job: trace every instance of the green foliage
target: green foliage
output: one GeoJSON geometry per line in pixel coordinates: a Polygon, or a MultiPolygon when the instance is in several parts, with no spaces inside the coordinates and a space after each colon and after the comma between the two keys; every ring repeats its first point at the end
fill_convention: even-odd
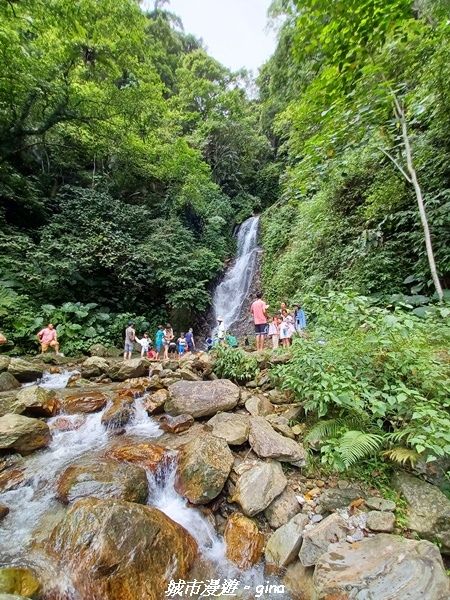
{"type": "Polygon", "coordinates": [[[292,349],[293,359],[287,364],[275,368],[273,373],[282,388],[293,390],[297,399],[303,403],[304,410],[326,420],[318,422],[307,437],[314,447],[318,444],[326,462],[331,463],[337,468],[345,468],[364,457],[383,449],[382,457],[398,462],[414,464],[419,456],[424,455],[428,461],[438,457],[450,455],[450,362],[447,349],[450,338],[449,312],[447,308],[441,308],[420,319],[412,311],[380,308],[367,298],[354,295],[331,293],[325,297],[311,296],[305,299],[304,308],[314,321],[311,338],[295,338],[292,349]],[[326,339],[326,345],[317,344],[318,339],[326,339]]]}
{"type": "Polygon", "coordinates": [[[214,350],[214,367],[215,371],[219,377],[229,379],[238,383],[243,383],[255,379],[259,373],[259,366],[256,353],[248,353],[238,348],[231,348],[219,346],[214,350]]]}

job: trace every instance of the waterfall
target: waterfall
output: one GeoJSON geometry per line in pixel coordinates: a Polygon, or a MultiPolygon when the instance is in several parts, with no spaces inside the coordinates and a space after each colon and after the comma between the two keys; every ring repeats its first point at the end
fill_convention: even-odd
{"type": "Polygon", "coordinates": [[[225,328],[229,330],[239,318],[243,304],[248,296],[251,284],[253,280],[255,273],[259,248],[257,244],[259,221],[259,216],[249,218],[240,226],[237,237],[237,255],[235,263],[227,273],[222,281],[216,289],[213,299],[213,306],[215,317],[221,316],[224,321],[225,328]]]}

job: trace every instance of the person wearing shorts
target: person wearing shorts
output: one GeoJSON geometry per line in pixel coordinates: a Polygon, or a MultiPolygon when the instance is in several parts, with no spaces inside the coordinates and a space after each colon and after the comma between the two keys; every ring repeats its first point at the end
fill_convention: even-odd
{"type": "Polygon", "coordinates": [[[251,312],[253,316],[255,325],[256,343],[256,350],[264,350],[265,337],[266,331],[267,318],[266,313],[268,307],[262,298],[263,294],[259,292],[256,299],[251,306],[251,312]]]}
{"type": "Polygon", "coordinates": [[[57,334],[53,324],[49,323],[46,328],[42,329],[37,335],[37,339],[41,345],[41,354],[44,354],[51,346],[54,350],[57,356],[59,352],[59,344],[57,340],[57,334]]]}
{"type": "Polygon", "coordinates": [[[160,353],[163,348],[163,344],[164,330],[162,325],[160,325],[157,332],[155,337],[155,341],[156,359],[158,360],[160,356],[160,353]]]}
{"type": "Polygon", "coordinates": [[[126,330],[125,331],[124,355],[124,360],[131,359],[134,347],[134,343],[136,339],[136,336],[134,328],[134,322],[130,321],[126,330]]]}

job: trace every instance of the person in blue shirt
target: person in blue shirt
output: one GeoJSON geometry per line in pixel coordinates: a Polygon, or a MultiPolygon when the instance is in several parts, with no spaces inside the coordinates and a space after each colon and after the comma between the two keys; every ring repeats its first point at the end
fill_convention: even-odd
{"type": "Polygon", "coordinates": [[[296,331],[299,332],[306,327],[306,319],[304,311],[301,309],[301,305],[299,303],[295,303],[293,304],[294,312],[294,326],[296,331]]]}
{"type": "Polygon", "coordinates": [[[193,330],[191,327],[185,337],[187,345],[188,351],[192,353],[196,352],[195,351],[195,343],[193,334],[193,330]]]}
{"type": "Polygon", "coordinates": [[[211,337],[207,337],[205,340],[206,347],[206,351],[209,352],[212,350],[213,344],[213,340],[211,337]]]}
{"type": "Polygon", "coordinates": [[[162,348],[163,336],[164,336],[163,329],[164,329],[162,325],[160,325],[156,334],[155,339],[156,360],[158,360],[160,355],[160,352],[162,348]]]}

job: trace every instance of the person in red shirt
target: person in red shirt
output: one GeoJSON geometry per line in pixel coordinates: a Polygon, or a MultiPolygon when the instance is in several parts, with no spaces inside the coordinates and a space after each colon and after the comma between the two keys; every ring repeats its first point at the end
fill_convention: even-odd
{"type": "Polygon", "coordinates": [[[257,298],[252,304],[251,307],[251,312],[254,318],[256,338],[256,350],[264,350],[265,337],[267,318],[266,312],[268,307],[262,298],[262,293],[260,292],[256,294],[257,298]]]}
{"type": "Polygon", "coordinates": [[[37,338],[41,346],[41,354],[43,354],[47,351],[50,346],[54,348],[56,356],[59,352],[59,345],[57,339],[57,334],[54,328],[53,324],[49,323],[47,327],[43,329],[37,334],[37,338]]]}

